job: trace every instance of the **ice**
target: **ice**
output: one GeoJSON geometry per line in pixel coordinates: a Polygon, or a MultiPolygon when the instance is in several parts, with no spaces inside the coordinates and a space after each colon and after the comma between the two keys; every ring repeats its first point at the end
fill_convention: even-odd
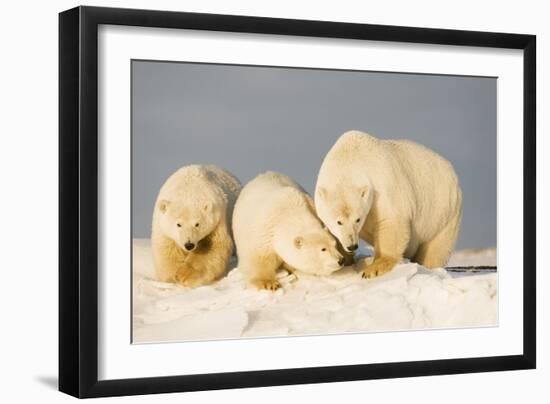
{"type": "Polygon", "coordinates": [[[158,322],[134,328],[133,339],[134,342],[161,342],[187,340],[200,340],[209,339],[232,338],[240,337],[248,322],[248,315],[243,309],[233,308],[226,308],[218,310],[197,310],[196,312],[162,322],[158,322]]]}
{"type": "MultiPolygon", "coordinates": [[[[464,327],[495,326],[498,320],[497,301],[497,272],[465,276],[442,269],[428,270],[414,263],[404,262],[385,275],[375,279],[365,280],[349,266],[327,277],[320,277],[301,274],[291,274],[283,270],[277,274],[283,288],[275,292],[259,291],[248,286],[237,266],[227,276],[212,285],[192,289],[155,281],[149,240],[135,239],[133,245],[133,343],[224,339],[231,338],[304,335],[464,327]]],[[[457,252],[451,260],[454,266],[491,265],[496,263],[494,250],[457,252]]],[[[367,247],[359,249],[364,256],[371,255],[367,247]]]]}

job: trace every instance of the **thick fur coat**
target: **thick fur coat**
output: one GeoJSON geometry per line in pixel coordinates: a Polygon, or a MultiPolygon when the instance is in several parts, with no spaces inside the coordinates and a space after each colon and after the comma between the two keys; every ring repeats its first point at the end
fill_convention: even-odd
{"type": "Polygon", "coordinates": [[[231,232],[231,220],[234,206],[241,188],[239,180],[228,172],[214,165],[189,165],[181,168],[168,178],[160,190],[154,208],[152,227],[152,250],[157,277],[161,281],[178,283],[184,286],[195,287],[211,283],[225,275],[228,262],[234,249],[231,232]]]}
{"type": "Polygon", "coordinates": [[[267,172],[256,177],[244,187],[237,201],[233,216],[233,229],[239,262],[239,267],[248,279],[249,283],[258,288],[272,290],[278,289],[280,285],[276,278],[276,272],[280,267],[318,275],[326,275],[341,268],[344,259],[337,249],[337,241],[324,227],[315,214],[313,202],[300,186],[287,176],[273,172],[267,172]]]}
{"type": "Polygon", "coordinates": [[[375,258],[372,264],[365,268],[363,275],[368,278],[380,275],[391,270],[404,256],[429,268],[441,267],[446,264],[453,249],[459,232],[462,213],[462,196],[458,179],[450,162],[426,147],[408,140],[381,140],[364,132],[350,131],[340,137],[327,154],[320,168],[315,191],[315,203],[317,214],[334,235],[349,252],[356,249],[360,237],[374,246],[375,258]]]}

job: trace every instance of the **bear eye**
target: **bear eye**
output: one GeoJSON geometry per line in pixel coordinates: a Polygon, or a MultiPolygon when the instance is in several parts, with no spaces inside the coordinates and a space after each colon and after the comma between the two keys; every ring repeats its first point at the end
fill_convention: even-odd
{"type": "Polygon", "coordinates": [[[177,223],[177,227],[181,227],[181,224],[179,223],[177,223]]]}
{"type": "Polygon", "coordinates": [[[195,227],[199,227],[199,223],[197,223],[196,222],[195,227]]]}
{"type": "Polygon", "coordinates": [[[359,223],[360,222],[360,218],[357,218],[356,221],[356,223],[359,223]]]}
{"type": "Polygon", "coordinates": [[[342,222],[341,221],[337,221],[338,226],[339,225],[342,225],[342,222]]]}
{"type": "Polygon", "coordinates": [[[326,248],[322,248],[321,251],[325,252],[327,249],[326,248]]]}

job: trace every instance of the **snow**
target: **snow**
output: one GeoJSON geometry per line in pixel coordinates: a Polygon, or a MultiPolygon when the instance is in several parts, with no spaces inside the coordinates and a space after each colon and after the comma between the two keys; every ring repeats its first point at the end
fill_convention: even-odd
{"type": "MultiPolygon", "coordinates": [[[[232,269],[226,277],[212,285],[192,289],[153,280],[154,271],[149,240],[135,239],[133,245],[133,343],[223,339],[229,338],[325,334],[422,329],[497,326],[497,272],[471,273],[467,276],[442,269],[428,270],[414,263],[403,262],[384,276],[366,281],[349,266],[327,277],[317,277],[280,271],[279,279],[284,287],[275,292],[261,291],[248,287],[238,268],[232,269]]],[[[487,250],[456,252],[452,258],[449,266],[495,265],[495,249],[487,250]]],[[[362,255],[368,253],[363,246],[362,255]]],[[[237,265],[235,258],[232,267],[237,265]]]]}

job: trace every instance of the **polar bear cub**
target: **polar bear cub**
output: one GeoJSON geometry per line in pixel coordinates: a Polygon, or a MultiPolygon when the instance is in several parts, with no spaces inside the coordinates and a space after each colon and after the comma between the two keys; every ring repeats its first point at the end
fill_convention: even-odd
{"type": "Polygon", "coordinates": [[[381,140],[360,131],[348,131],[340,137],[325,157],[319,172],[315,192],[315,204],[318,215],[347,251],[355,251],[360,237],[374,246],[375,253],[374,262],[363,270],[363,277],[369,278],[379,276],[391,270],[404,256],[429,268],[441,267],[446,265],[458,236],[462,214],[462,196],[458,179],[450,162],[428,148],[408,140],[381,140]]]}
{"type": "Polygon", "coordinates": [[[257,176],[244,187],[237,201],[233,216],[233,229],[239,262],[239,266],[251,284],[259,289],[276,290],[281,286],[276,278],[276,270],[283,266],[290,270],[296,270],[310,274],[327,275],[341,268],[343,263],[343,256],[338,252],[336,239],[325,229],[315,213],[312,199],[306,194],[300,186],[287,176],[274,172],[267,172],[257,176]]]}
{"type": "Polygon", "coordinates": [[[157,277],[160,281],[173,282],[190,287],[195,287],[211,283],[226,274],[226,267],[234,249],[231,233],[231,221],[234,205],[242,186],[237,178],[221,168],[211,165],[189,165],[181,168],[168,178],[160,190],[154,208],[152,227],[152,250],[157,277]]]}

